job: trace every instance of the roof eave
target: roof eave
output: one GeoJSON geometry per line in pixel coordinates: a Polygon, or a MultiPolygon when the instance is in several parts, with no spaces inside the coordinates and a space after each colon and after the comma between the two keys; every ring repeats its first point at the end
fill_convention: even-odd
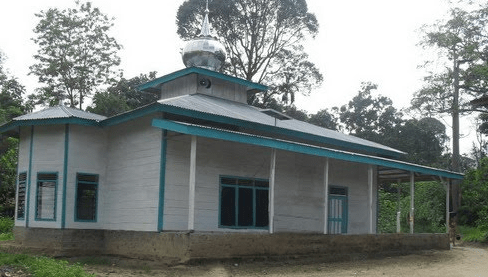
{"type": "Polygon", "coordinates": [[[74,117],[69,117],[67,118],[49,118],[43,119],[21,120],[13,120],[1,126],[0,127],[0,134],[15,131],[16,127],[29,126],[49,125],[66,124],[73,124],[89,126],[99,126],[99,121],[93,120],[74,117]]]}
{"type": "Polygon", "coordinates": [[[239,78],[206,69],[197,67],[189,67],[158,78],[137,87],[139,91],[158,93],[159,91],[159,87],[163,84],[184,76],[195,73],[198,74],[202,74],[207,76],[216,78],[234,83],[245,86],[249,92],[257,92],[269,90],[267,86],[239,78]]]}

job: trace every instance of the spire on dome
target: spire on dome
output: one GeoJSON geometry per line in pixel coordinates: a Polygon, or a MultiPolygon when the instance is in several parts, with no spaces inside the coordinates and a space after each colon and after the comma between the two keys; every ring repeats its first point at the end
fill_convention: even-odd
{"type": "Polygon", "coordinates": [[[182,52],[182,58],[186,67],[199,67],[215,71],[219,71],[222,65],[225,61],[226,56],[225,47],[215,38],[210,35],[210,25],[208,17],[209,13],[208,4],[208,0],[207,0],[205,14],[200,35],[189,41],[184,48],[182,52]]]}
{"type": "Polygon", "coordinates": [[[201,32],[199,36],[211,37],[210,36],[210,25],[208,17],[209,12],[208,5],[208,0],[206,2],[206,7],[204,19],[202,25],[201,32]]]}

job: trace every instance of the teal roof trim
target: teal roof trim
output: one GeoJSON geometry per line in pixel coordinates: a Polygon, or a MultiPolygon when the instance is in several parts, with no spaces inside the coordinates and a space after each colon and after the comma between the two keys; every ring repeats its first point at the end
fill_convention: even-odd
{"type": "Polygon", "coordinates": [[[410,171],[425,174],[443,177],[451,179],[463,179],[463,174],[432,168],[394,160],[343,151],[325,148],[293,142],[264,137],[251,135],[194,125],[159,119],[153,119],[152,126],[163,129],[180,133],[210,138],[230,141],[272,148],[304,154],[331,158],[348,161],[368,164],[388,167],[410,171]]]}
{"type": "Polygon", "coordinates": [[[267,86],[256,83],[246,80],[228,75],[198,67],[190,67],[161,77],[151,81],[145,84],[138,86],[137,89],[141,91],[152,92],[159,92],[158,88],[160,85],[176,79],[193,73],[200,74],[234,83],[248,87],[248,90],[266,91],[268,88],[267,86]]]}
{"type": "Polygon", "coordinates": [[[141,117],[151,114],[151,113],[163,111],[160,104],[158,102],[154,102],[156,103],[149,104],[141,108],[136,109],[117,115],[116,115],[105,120],[100,122],[100,126],[111,126],[115,125],[141,117]]]}

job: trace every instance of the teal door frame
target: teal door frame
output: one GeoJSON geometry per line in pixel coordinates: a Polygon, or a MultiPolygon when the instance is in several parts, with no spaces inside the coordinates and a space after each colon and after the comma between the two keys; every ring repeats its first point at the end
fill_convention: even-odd
{"type": "Polygon", "coordinates": [[[348,226],[348,199],[347,195],[329,195],[328,203],[329,207],[328,208],[328,234],[346,234],[348,226]]]}

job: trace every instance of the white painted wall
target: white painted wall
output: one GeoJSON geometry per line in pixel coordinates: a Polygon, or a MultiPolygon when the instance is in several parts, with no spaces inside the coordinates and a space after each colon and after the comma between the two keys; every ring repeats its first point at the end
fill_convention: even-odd
{"type": "Polygon", "coordinates": [[[103,228],[113,230],[157,231],[160,175],[160,166],[162,130],[151,126],[151,121],[154,115],[127,122],[107,128],[107,156],[106,175],[103,190],[103,195],[99,200],[103,205],[103,228]]]}
{"type": "MultiPolygon", "coordinates": [[[[348,207],[349,211],[348,234],[364,234],[369,232],[369,206],[368,177],[368,165],[366,164],[356,163],[331,159],[330,161],[329,182],[330,186],[343,186],[348,187],[348,207]]],[[[376,203],[377,191],[376,179],[376,171],[375,169],[373,178],[374,182],[373,191],[373,203],[376,203]]],[[[374,220],[376,217],[376,204],[374,204],[373,210],[374,220]]],[[[373,225],[376,232],[376,220],[375,220],[373,225]]]]}
{"type": "MultiPolygon", "coordinates": [[[[269,148],[253,146],[237,143],[197,137],[197,167],[195,217],[195,230],[200,231],[254,232],[258,230],[238,230],[218,228],[219,212],[219,177],[223,175],[269,179],[270,159],[271,152],[269,148]]],[[[319,233],[323,232],[324,220],[324,170],[325,158],[310,156],[284,151],[277,151],[276,175],[275,226],[275,232],[312,232],[319,233]]],[[[164,230],[187,230],[190,151],[190,136],[170,133],[168,141],[164,209],[164,230]]],[[[369,223],[368,194],[368,165],[339,161],[330,159],[330,185],[348,187],[349,212],[348,233],[353,234],[368,233],[369,223]]],[[[376,219],[376,207],[373,214],[376,219]]]]}
{"type": "MultiPolygon", "coordinates": [[[[266,148],[198,137],[197,142],[197,164],[195,218],[195,231],[228,231],[232,229],[218,229],[219,207],[219,181],[220,175],[268,179],[269,169],[270,150],[266,148]]],[[[190,136],[170,133],[167,146],[167,160],[165,187],[164,219],[163,230],[186,230],[188,221],[189,166],[190,156],[190,136]]]]}
{"type": "Polygon", "coordinates": [[[324,170],[325,158],[311,156],[283,151],[277,151],[275,194],[275,232],[313,232],[318,233],[323,232],[324,194],[324,170]]]}
{"type": "MultiPolygon", "coordinates": [[[[27,174],[31,174],[28,172],[29,156],[29,151],[30,144],[31,130],[30,126],[28,127],[21,127],[19,133],[19,151],[18,162],[17,179],[18,177],[18,173],[27,172],[27,174]]],[[[25,226],[26,220],[15,220],[15,226],[25,226]]],[[[17,202],[18,196],[18,189],[16,189],[16,201],[15,218],[17,218],[17,209],[18,209],[17,205],[18,201],[17,202]]],[[[27,188],[27,180],[26,182],[26,190],[27,188]]],[[[26,192],[26,198],[27,196],[27,190],[26,192]]]]}
{"type": "Polygon", "coordinates": [[[102,200],[105,196],[106,189],[105,188],[107,156],[107,137],[105,129],[97,127],[76,125],[70,125],[69,136],[68,167],[67,177],[66,210],[66,228],[93,229],[101,229],[106,220],[105,213],[105,204],[102,200]],[[77,173],[94,174],[99,174],[98,195],[97,222],[75,222],[75,216],[76,194],[76,177],[77,173]]]}
{"type": "Polygon", "coordinates": [[[29,174],[31,175],[31,180],[29,206],[29,227],[50,228],[61,228],[62,196],[63,170],[64,158],[65,132],[65,125],[41,125],[34,127],[34,135],[32,157],[32,170],[29,174]],[[58,174],[56,204],[56,221],[43,221],[35,220],[36,212],[36,203],[37,193],[36,189],[37,185],[37,173],[50,172],[58,174]]]}

